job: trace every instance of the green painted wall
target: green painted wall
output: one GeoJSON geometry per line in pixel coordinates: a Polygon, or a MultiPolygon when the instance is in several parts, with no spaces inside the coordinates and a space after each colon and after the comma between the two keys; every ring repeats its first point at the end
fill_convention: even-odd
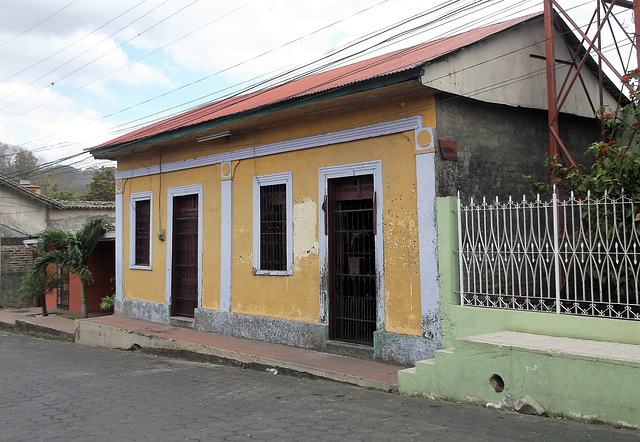
{"type": "Polygon", "coordinates": [[[464,341],[459,338],[504,330],[599,341],[640,345],[640,322],[617,319],[584,317],[535,312],[504,310],[461,306],[459,299],[459,281],[456,197],[437,198],[438,250],[442,321],[442,349],[436,352],[434,360],[418,362],[415,368],[399,371],[399,391],[484,403],[496,403],[511,409],[516,401],[530,395],[550,413],[595,418],[608,422],[640,427],[640,364],[613,360],[608,360],[513,347],[503,347],[464,341]],[[505,380],[505,390],[498,394],[489,386],[489,379],[495,372],[505,380]]]}

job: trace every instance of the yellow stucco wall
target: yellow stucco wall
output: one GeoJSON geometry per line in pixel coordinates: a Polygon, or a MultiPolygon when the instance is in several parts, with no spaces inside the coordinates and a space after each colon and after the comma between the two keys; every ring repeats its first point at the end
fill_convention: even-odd
{"type": "MultiPolygon", "coordinates": [[[[318,168],[377,160],[382,161],[383,201],[383,231],[384,241],[385,295],[386,332],[420,335],[421,329],[415,155],[414,131],[404,133],[240,161],[234,164],[233,188],[232,311],[237,313],[317,323],[320,315],[319,234],[318,203],[318,168]],[[294,270],[291,276],[252,275],[253,257],[253,178],[257,176],[292,171],[294,239],[294,270]]],[[[167,226],[167,188],[194,184],[203,184],[203,308],[217,310],[220,304],[220,164],[164,174],[125,180],[123,191],[124,298],[165,303],[166,259],[166,243],[156,239],[155,232],[167,226]],[[129,270],[129,196],[131,192],[154,191],[153,214],[153,270],[129,270]]],[[[385,101],[359,108],[317,116],[299,116],[282,124],[261,127],[218,142],[213,147],[195,143],[179,146],[162,153],[163,163],[373,124],[422,114],[426,126],[435,126],[435,109],[432,95],[426,91],[409,95],[403,94],[385,101]]],[[[159,155],[149,154],[121,159],[118,165],[119,171],[159,164],[159,155]]]]}

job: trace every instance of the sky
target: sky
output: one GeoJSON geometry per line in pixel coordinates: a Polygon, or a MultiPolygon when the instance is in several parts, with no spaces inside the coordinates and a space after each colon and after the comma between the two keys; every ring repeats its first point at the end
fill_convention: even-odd
{"type": "MultiPolygon", "coordinates": [[[[321,64],[349,57],[350,62],[426,41],[543,10],[542,0],[324,0],[316,2],[292,0],[48,0],[0,0],[0,136],[0,141],[32,150],[44,163],[75,156],[63,162],[78,167],[105,165],[88,155],[76,156],[88,148],[180,111],[254,87],[267,85],[307,72],[321,64]]],[[[595,9],[596,0],[557,0],[580,25],[586,24],[595,9]]],[[[621,12],[617,15],[624,26],[633,26],[631,12],[621,12]]]]}

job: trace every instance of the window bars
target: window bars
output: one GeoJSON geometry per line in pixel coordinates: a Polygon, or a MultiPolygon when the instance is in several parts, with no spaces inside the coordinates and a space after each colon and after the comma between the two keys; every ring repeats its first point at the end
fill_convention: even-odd
{"type": "Polygon", "coordinates": [[[274,185],[260,186],[260,270],[272,270],[283,271],[287,269],[287,238],[286,217],[287,213],[286,206],[286,184],[278,184],[274,185]]]}
{"type": "Polygon", "coordinates": [[[135,248],[134,265],[149,265],[150,261],[150,239],[151,235],[150,228],[150,208],[151,202],[149,199],[135,201],[135,248]]]}
{"type": "Polygon", "coordinates": [[[465,206],[458,196],[458,225],[461,305],[640,320],[640,222],[636,222],[639,209],[635,202],[625,196],[593,198],[589,195],[583,199],[572,194],[566,199],[560,200],[554,195],[551,200],[520,201],[490,202],[475,203],[473,199],[465,206]]]}

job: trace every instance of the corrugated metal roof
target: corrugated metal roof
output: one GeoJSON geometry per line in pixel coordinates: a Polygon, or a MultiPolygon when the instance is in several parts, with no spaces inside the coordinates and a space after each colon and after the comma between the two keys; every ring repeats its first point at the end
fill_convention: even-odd
{"type": "Polygon", "coordinates": [[[405,71],[419,66],[491,36],[542,14],[538,13],[476,29],[457,35],[428,42],[320,73],[289,82],[282,85],[202,105],[180,114],[129,133],[93,148],[98,150],[154,136],[158,134],[244,112],[292,99],[330,90],[356,83],[405,71]]]}

